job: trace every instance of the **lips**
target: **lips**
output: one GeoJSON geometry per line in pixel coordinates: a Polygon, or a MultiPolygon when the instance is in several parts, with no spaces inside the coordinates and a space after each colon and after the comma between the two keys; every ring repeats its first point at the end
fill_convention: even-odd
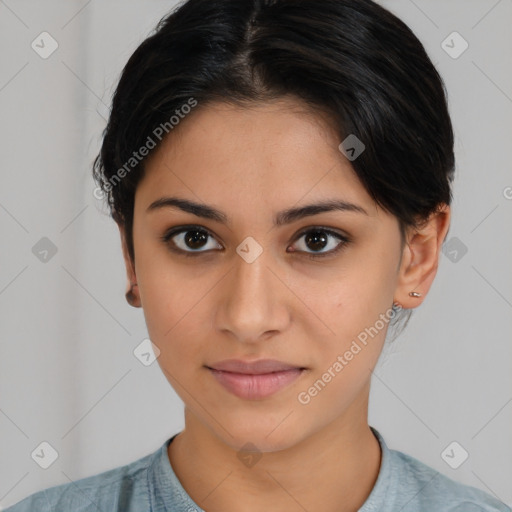
{"type": "Polygon", "coordinates": [[[277,360],[269,359],[263,359],[251,362],[234,359],[226,360],[207,366],[212,369],[235,373],[258,375],[284,371],[298,369],[303,369],[303,367],[282,362],[277,360]]]}
{"type": "Polygon", "coordinates": [[[249,362],[238,360],[225,360],[207,367],[216,380],[229,392],[240,398],[248,400],[255,400],[267,398],[278,391],[286,387],[302,375],[306,368],[289,364],[275,360],[266,359],[257,361],[249,362]]]}

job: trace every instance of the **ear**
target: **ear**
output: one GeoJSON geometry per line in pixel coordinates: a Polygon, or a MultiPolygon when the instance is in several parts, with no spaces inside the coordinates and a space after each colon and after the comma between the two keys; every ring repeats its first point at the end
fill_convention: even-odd
{"type": "Polygon", "coordinates": [[[416,307],[422,303],[430,288],[437,272],[440,255],[440,250],[449,228],[451,214],[450,207],[446,204],[437,212],[432,214],[427,221],[418,228],[411,229],[406,235],[406,242],[403,249],[402,260],[399,271],[397,287],[395,293],[394,302],[398,302],[402,307],[407,309],[416,307]],[[409,292],[421,293],[421,297],[410,297],[409,292]]]}
{"type": "Polygon", "coordinates": [[[127,276],[127,287],[125,296],[128,303],[134,307],[141,307],[141,303],[138,285],[136,276],[134,263],[130,256],[126,239],[125,225],[117,223],[120,232],[122,249],[127,276]]]}

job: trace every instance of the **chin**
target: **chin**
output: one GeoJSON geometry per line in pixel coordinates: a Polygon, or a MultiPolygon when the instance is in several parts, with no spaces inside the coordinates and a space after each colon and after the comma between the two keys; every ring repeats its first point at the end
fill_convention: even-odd
{"type": "Polygon", "coordinates": [[[291,428],[291,424],[286,429],[284,423],[276,428],[279,422],[274,423],[271,428],[266,420],[260,424],[254,423],[245,425],[224,425],[226,429],[216,429],[216,435],[227,445],[237,452],[242,451],[251,451],[263,453],[267,453],[276,452],[288,449],[296,444],[301,440],[291,428]]]}

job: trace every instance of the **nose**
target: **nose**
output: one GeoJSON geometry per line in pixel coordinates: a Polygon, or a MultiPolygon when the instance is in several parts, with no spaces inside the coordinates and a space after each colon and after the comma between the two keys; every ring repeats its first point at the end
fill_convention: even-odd
{"type": "Polygon", "coordinates": [[[279,272],[272,263],[270,255],[264,250],[254,261],[249,262],[237,254],[235,258],[234,267],[228,274],[222,290],[215,317],[216,328],[221,331],[226,332],[239,341],[245,343],[256,343],[286,329],[289,321],[289,311],[286,303],[291,294],[283,282],[284,278],[277,276],[279,272]]]}

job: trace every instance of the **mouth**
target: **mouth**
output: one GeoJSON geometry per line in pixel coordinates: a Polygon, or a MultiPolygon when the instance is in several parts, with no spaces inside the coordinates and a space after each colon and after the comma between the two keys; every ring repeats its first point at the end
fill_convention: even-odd
{"type": "Polygon", "coordinates": [[[299,365],[292,364],[273,359],[261,359],[253,361],[236,359],[228,359],[206,366],[210,369],[235,373],[253,375],[259,375],[298,369],[306,369],[299,365]]]}
{"type": "Polygon", "coordinates": [[[268,397],[291,384],[305,372],[307,368],[293,365],[274,360],[261,360],[252,362],[248,362],[239,360],[227,360],[206,367],[216,380],[219,383],[229,392],[240,398],[248,400],[260,400],[268,397]]]}

